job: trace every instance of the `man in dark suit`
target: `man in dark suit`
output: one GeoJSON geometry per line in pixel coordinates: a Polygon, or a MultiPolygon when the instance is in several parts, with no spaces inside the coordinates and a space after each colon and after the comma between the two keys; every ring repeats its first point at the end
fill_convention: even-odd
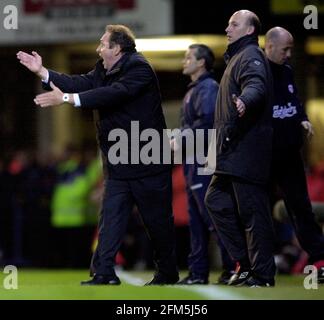
{"type": "Polygon", "coordinates": [[[105,32],[101,38],[97,51],[101,59],[97,63],[94,69],[85,75],[65,75],[46,69],[42,64],[42,58],[34,51],[32,55],[18,51],[17,56],[21,63],[41,78],[45,88],[52,91],[36,96],[35,103],[41,107],[56,106],[66,102],[78,108],[89,108],[94,109],[98,141],[104,158],[105,190],[99,225],[98,247],[93,258],[92,269],[94,276],[91,280],[82,282],[83,285],[112,284],[121,284],[114,270],[114,261],[126,229],[128,217],[134,205],[137,205],[155,250],[154,256],[157,267],[157,272],[150,284],[172,284],[178,281],[178,274],[176,263],[172,207],[171,166],[162,163],[164,143],[160,142],[158,156],[150,158],[139,151],[145,144],[135,137],[150,129],[158,133],[161,141],[166,126],[161,104],[161,99],[157,77],[148,62],[135,49],[135,38],[130,29],[122,25],[107,25],[105,32]],[[116,147],[116,134],[126,133],[126,142],[120,135],[119,148],[116,147]],[[138,151],[133,145],[138,143],[138,151]]]}

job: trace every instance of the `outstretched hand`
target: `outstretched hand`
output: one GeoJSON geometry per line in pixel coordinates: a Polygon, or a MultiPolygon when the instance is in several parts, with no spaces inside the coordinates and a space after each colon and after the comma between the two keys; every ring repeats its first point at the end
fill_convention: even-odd
{"type": "Polygon", "coordinates": [[[50,85],[53,90],[52,91],[37,95],[34,100],[35,104],[40,106],[41,107],[57,106],[62,104],[63,102],[63,92],[51,82],[50,81],[50,85]]]}
{"type": "Polygon", "coordinates": [[[39,75],[40,75],[41,72],[43,67],[42,62],[42,58],[37,52],[33,51],[32,50],[32,54],[29,54],[25,52],[21,51],[20,50],[17,54],[17,57],[21,64],[22,64],[26,67],[31,71],[39,75]]]}

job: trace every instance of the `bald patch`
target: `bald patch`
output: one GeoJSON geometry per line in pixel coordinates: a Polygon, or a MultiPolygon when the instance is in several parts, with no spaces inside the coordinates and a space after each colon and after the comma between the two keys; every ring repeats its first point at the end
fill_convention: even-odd
{"type": "Polygon", "coordinates": [[[260,33],[261,25],[260,21],[257,15],[253,12],[249,10],[243,9],[242,10],[236,11],[233,15],[233,16],[237,14],[238,15],[242,17],[243,17],[244,21],[247,26],[253,26],[254,28],[254,33],[256,33],[258,35],[260,33]]]}
{"type": "Polygon", "coordinates": [[[266,43],[268,42],[272,42],[274,43],[282,40],[293,41],[293,37],[289,31],[281,27],[274,27],[267,32],[265,38],[266,43]]]}
{"type": "Polygon", "coordinates": [[[241,10],[237,11],[233,14],[241,14],[241,15],[246,17],[249,18],[255,17],[257,18],[256,14],[251,11],[247,10],[241,10]]]}
{"type": "Polygon", "coordinates": [[[293,43],[293,38],[289,31],[281,27],[275,27],[271,29],[266,33],[265,46],[265,52],[267,57],[273,62],[280,65],[284,64],[288,60],[290,59],[292,53],[293,43]]]}

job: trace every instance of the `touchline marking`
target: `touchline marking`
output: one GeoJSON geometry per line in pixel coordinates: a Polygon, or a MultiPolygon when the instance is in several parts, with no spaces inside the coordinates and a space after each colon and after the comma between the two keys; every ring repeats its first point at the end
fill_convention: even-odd
{"type": "Polygon", "coordinates": [[[143,279],[136,277],[135,277],[126,272],[122,271],[117,271],[117,275],[121,278],[126,282],[132,285],[137,286],[142,286],[146,283],[145,282],[143,279]]]}
{"type": "Polygon", "coordinates": [[[226,291],[219,288],[213,287],[217,285],[195,285],[195,287],[187,287],[189,286],[184,287],[179,285],[175,287],[185,290],[195,292],[200,294],[211,300],[242,300],[247,299],[242,296],[231,292],[226,292],[226,291]]]}
{"type": "MultiPolygon", "coordinates": [[[[175,285],[171,285],[178,289],[194,292],[202,295],[207,298],[211,300],[239,300],[246,299],[244,296],[230,292],[226,292],[226,290],[223,290],[214,286],[199,285],[191,286],[175,285]]],[[[142,278],[136,277],[125,271],[117,270],[117,274],[121,279],[130,284],[136,286],[142,286],[146,283],[142,278]]]]}

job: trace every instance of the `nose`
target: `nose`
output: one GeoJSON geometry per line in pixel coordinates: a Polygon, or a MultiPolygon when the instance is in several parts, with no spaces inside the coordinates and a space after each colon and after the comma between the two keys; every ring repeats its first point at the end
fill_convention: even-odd
{"type": "Polygon", "coordinates": [[[226,33],[228,33],[230,28],[230,26],[228,26],[225,30],[226,33]]]}
{"type": "Polygon", "coordinates": [[[289,60],[291,57],[291,50],[288,50],[286,54],[286,56],[289,60]]]}

